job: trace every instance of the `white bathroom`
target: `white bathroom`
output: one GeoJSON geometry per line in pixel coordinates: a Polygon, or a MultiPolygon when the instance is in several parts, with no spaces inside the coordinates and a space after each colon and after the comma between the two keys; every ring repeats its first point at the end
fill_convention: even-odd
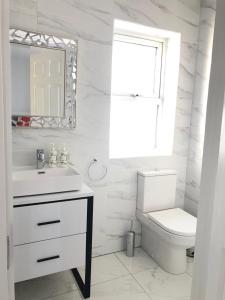
{"type": "Polygon", "coordinates": [[[104,300],[225,300],[225,261],[224,216],[225,136],[224,86],[225,82],[225,35],[225,0],[14,0],[0,0],[0,8],[0,137],[0,300],[79,300],[83,299],[104,300]]]}

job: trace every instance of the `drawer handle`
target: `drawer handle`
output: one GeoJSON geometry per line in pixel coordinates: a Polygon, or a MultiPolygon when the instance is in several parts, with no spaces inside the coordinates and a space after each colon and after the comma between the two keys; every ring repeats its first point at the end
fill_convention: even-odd
{"type": "Polygon", "coordinates": [[[61,257],[59,255],[55,255],[55,256],[48,257],[46,258],[38,259],[37,262],[38,263],[47,261],[57,259],[61,257]]]}
{"type": "Polygon", "coordinates": [[[59,223],[62,221],[58,220],[52,220],[54,221],[50,221],[37,223],[37,226],[41,226],[53,224],[59,223]]]}

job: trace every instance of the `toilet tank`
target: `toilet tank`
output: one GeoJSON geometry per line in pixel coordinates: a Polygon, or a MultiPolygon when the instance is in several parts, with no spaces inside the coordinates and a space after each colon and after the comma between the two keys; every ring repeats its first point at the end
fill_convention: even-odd
{"type": "Polygon", "coordinates": [[[175,207],[176,183],[176,170],[155,170],[153,171],[138,171],[138,180],[137,203],[137,209],[144,213],[161,210],[173,208],[175,207]]]}

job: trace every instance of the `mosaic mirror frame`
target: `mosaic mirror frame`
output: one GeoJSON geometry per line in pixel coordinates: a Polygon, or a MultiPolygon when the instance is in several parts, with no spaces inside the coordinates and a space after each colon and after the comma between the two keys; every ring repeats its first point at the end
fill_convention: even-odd
{"type": "Polygon", "coordinates": [[[52,35],[32,32],[19,29],[10,29],[9,34],[10,43],[13,43],[26,45],[39,47],[57,49],[65,51],[65,82],[64,117],[32,116],[12,115],[12,126],[18,128],[53,128],[72,129],[76,127],[76,93],[77,71],[77,41],[58,37],[52,35]]]}

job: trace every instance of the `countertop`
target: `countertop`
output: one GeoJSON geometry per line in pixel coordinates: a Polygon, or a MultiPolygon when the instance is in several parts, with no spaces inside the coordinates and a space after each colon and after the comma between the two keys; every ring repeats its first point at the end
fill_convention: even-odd
{"type": "Polygon", "coordinates": [[[47,194],[37,195],[18,197],[14,197],[13,200],[13,206],[23,205],[32,204],[42,203],[58,201],[73,199],[80,198],[84,198],[94,196],[94,193],[92,189],[88,187],[85,183],[82,183],[81,189],[78,191],[63,192],[57,193],[47,194]]]}

